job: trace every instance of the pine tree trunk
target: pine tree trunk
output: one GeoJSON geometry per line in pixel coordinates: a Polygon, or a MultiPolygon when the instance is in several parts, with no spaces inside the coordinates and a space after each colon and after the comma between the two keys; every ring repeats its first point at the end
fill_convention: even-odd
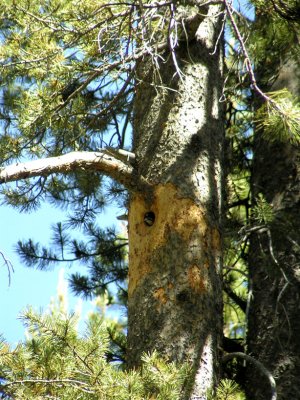
{"type": "Polygon", "coordinates": [[[159,69],[153,66],[150,57],[140,62],[137,71],[139,83],[137,87],[135,102],[133,143],[136,156],[136,168],[137,178],[143,176],[151,184],[151,188],[143,188],[130,198],[129,221],[129,291],[128,314],[128,362],[131,367],[139,365],[142,354],[156,349],[170,360],[178,362],[190,362],[193,366],[192,389],[185,393],[184,398],[206,399],[207,390],[214,386],[218,373],[218,346],[222,331],[221,256],[222,250],[221,230],[223,181],[222,176],[224,121],[223,107],[221,101],[223,78],[223,42],[220,38],[222,16],[220,12],[220,6],[209,6],[208,16],[202,21],[194,37],[182,41],[176,51],[176,64],[171,54],[164,53],[165,62],[159,62],[159,69]],[[143,220],[154,219],[153,225],[143,220]]]}
{"type": "MultiPolygon", "coordinates": [[[[272,204],[276,217],[271,224],[269,231],[259,231],[251,236],[249,257],[250,279],[252,290],[252,297],[248,325],[248,352],[266,366],[274,377],[277,384],[278,400],[300,399],[300,259],[300,155],[299,146],[295,146],[288,143],[271,143],[264,140],[261,132],[256,134],[254,146],[252,189],[254,197],[262,193],[268,202],[272,204]]],[[[286,87],[293,93],[299,95],[300,89],[297,73],[300,67],[291,62],[287,62],[282,68],[276,82],[269,90],[277,90],[286,87]]],[[[271,391],[269,383],[259,375],[259,371],[249,367],[247,388],[250,400],[264,400],[270,398],[271,391]]]]}

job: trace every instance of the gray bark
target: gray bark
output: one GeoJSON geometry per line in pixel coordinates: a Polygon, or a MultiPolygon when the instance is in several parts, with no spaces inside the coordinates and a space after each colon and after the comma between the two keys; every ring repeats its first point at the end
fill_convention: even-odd
{"type": "Polygon", "coordinates": [[[139,365],[142,354],[156,349],[170,360],[178,362],[190,362],[193,367],[193,374],[183,396],[195,399],[206,399],[208,390],[216,383],[218,372],[218,348],[222,332],[221,255],[222,251],[221,229],[223,180],[222,175],[224,124],[223,107],[221,101],[223,78],[223,42],[222,37],[217,40],[221,30],[222,17],[220,6],[209,6],[207,17],[201,22],[193,36],[181,41],[176,51],[176,62],[181,72],[181,77],[172,57],[167,51],[163,54],[165,61],[160,63],[157,70],[147,58],[139,63],[137,72],[138,78],[134,115],[134,147],[137,177],[142,176],[152,185],[152,190],[143,190],[138,194],[131,196],[129,215],[129,244],[128,362],[131,367],[139,365]],[[144,215],[150,212],[155,218],[153,225],[147,226],[144,222],[144,215]]]}

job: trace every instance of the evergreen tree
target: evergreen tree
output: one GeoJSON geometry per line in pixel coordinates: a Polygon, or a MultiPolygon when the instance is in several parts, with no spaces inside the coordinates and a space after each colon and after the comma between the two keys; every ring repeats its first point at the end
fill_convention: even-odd
{"type": "MultiPolygon", "coordinates": [[[[233,206],[239,206],[231,209],[230,229],[234,229],[233,222],[238,223],[239,234],[236,238],[241,245],[241,253],[232,264],[242,272],[249,271],[248,285],[249,291],[247,302],[235,295],[230,298],[245,312],[246,344],[245,351],[263,364],[247,363],[247,374],[245,380],[243,363],[238,363],[232,367],[237,379],[246,386],[249,399],[284,398],[296,398],[299,392],[298,383],[298,369],[299,358],[297,342],[299,335],[299,325],[296,317],[298,306],[295,300],[298,289],[297,279],[293,271],[297,267],[299,256],[295,246],[299,240],[298,213],[299,215],[298,186],[298,163],[300,123],[299,102],[299,50],[297,45],[299,33],[299,6],[294,2],[272,2],[266,7],[265,2],[254,1],[256,15],[253,22],[235,18],[236,26],[233,30],[240,46],[235,58],[245,61],[247,68],[247,76],[252,86],[252,93],[241,79],[238,83],[243,103],[242,108],[237,107],[235,101],[230,107],[230,113],[235,125],[229,124],[229,132],[231,136],[231,170],[239,180],[237,185],[233,185],[233,206]],[[246,46],[243,40],[250,27],[252,33],[246,46]],[[241,131],[242,140],[236,140],[241,131]],[[261,366],[268,367],[268,374],[261,366]]],[[[239,355],[245,366],[245,356],[239,355]]],[[[237,47],[233,47],[230,52],[235,53],[237,47]]]]}
{"type": "MultiPolygon", "coordinates": [[[[175,400],[181,398],[183,383],[190,373],[188,365],[178,367],[173,363],[168,363],[156,354],[143,356],[143,370],[126,372],[120,367],[120,361],[109,362],[111,351],[111,336],[112,332],[122,340],[122,331],[118,323],[111,320],[101,312],[90,313],[86,323],[86,330],[82,333],[78,333],[78,321],[79,315],[67,313],[64,303],[64,298],[60,297],[56,303],[52,304],[48,312],[39,313],[29,308],[22,313],[21,318],[27,331],[27,339],[12,349],[2,340],[0,348],[0,398],[17,400],[58,399],[104,400],[111,399],[164,399],[175,400]]],[[[97,303],[104,304],[104,298],[97,303]]]]}
{"type": "MultiPolygon", "coordinates": [[[[72,399],[91,400],[126,399],[144,400],[149,399],[174,400],[182,398],[184,384],[189,379],[190,367],[186,364],[180,365],[168,362],[156,353],[150,354],[144,354],[142,358],[142,368],[126,372],[121,358],[110,357],[115,353],[115,343],[124,344],[125,338],[122,324],[108,317],[106,311],[109,306],[108,297],[104,295],[96,299],[97,310],[89,313],[85,323],[85,330],[79,329],[80,313],[70,313],[67,308],[67,292],[59,292],[56,300],[52,301],[47,311],[39,312],[30,307],[23,311],[20,317],[26,329],[26,339],[13,348],[2,339],[0,346],[0,399],[28,400],[33,399],[72,399]]],[[[245,400],[237,384],[227,379],[222,381],[216,393],[208,396],[209,400],[245,400]]]]}
{"type": "MultiPolygon", "coordinates": [[[[287,229],[287,221],[293,224],[292,248],[297,243],[296,216],[288,215],[283,230],[274,200],[273,185],[278,188],[281,172],[274,179],[268,178],[268,173],[299,154],[297,149],[292,158],[279,149],[299,146],[299,105],[295,96],[286,91],[270,93],[272,75],[279,74],[277,84],[284,74],[276,60],[281,54],[286,62],[291,51],[297,64],[299,50],[293,45],[299,36],[297,1],[272,0],[269,4],[255,0],[256,19],[237,12],[229,1],[111,2],[41,1],[20,1],[15,4],[8,0],[1,3],[1,78],[2,90],[0,154],[4,164],[0,174],[5,202],[23,210],[33,209],[45,200],[70,210],[68,223],[55,226],[52,248],[44,247],[31,241],[19,242],[19,251],[26,264],[46,269],[51,263],[81,261],[89,266],[90,276],[72,275],[72,287],[76,293],[91,296],[103,293],[112,282],[118,285],[120,299],[128,303],[128,333],[127,366],[137,368],[142,364],[144,352],[151,353],[156,350],[169,361],[189,364],[189,379],[180,379],[180,398],[206,399],[212,396],[229,398],[232,387],[225,382],[214,392],[220,376],[221,349],[234,353],[223,356],[224,372],[245,385],[244,372],[245,362],[267,377],[265,393],[272,393],[272,400],[276,398],[275,380],[263,363],[275,373],[276,369],[262,350],[267,342],[264,314],[257,311],[265,299],[268,307],[276,306],[291,279],[280,263],[282,281],[278,286],[277,262],[284,252],[279,234],[287,229]],[[129,225],[128,238],[112,229],[103,230],[97,226],[97,215],[113,198],[128,212],[129,225]],[[277,295],[276,299],[263,296],[259,268],[255,269],[258,258],[277,295]],[[224,28],[226,15],[230,32],[227,36],[225,81],[223,75],[224,28]],[[224,309],[226,338],[222,340],[222,306],[221,273],[224,277],[224,309]],[[86,242],[70,236],[69,228],[79,228],[87,237],[86,242]],[[263,263],[258,245],[263,235],[264,258],[270,257],[277,266],[263,263]],[[227,176],[227,203],[224,207],[224,177],[227,176]],[[255,342],[256,327],[264,340],[255,342]],[[224,154],[224,126],[227,134],[225,159],[224,154]],[[8,183],[13,181],[19,181],[16,190],[8,183]],[[129,238],[129,263],[125,254],[129,238]],[[270,159],[271,168],[266,171],[265,162],[270,159]],[[126,284],[127,268],[129,272],[128,291],[126,284]],[[253,129],[260,130],[253,140],[253,129]],[[250,351],[255,358],[241,351],[250,351]],[[248,332],[248,347],[244,347],[248,332]],[[222,271],[223,252],[225,263],[222,271]]],[[[298,188],[296,174],[285,193],[288,198],[298,188]]],[[[296,249],[292,254],[294,269],[298,266],[296,249]]],[[[291,383],[291,372],[281,379],[291,383]]],[[[300,332],[295,323],[292,328],[295,335],[300,332]]],[[[297,200],[293,205],[297,213],[297,200]]]]}
{"type": "MultiPolygon", "coordinates": [[[[284,400],[298,397],[300,392],[299,376],[300,372],[299,313],[299,273],[300,251],[299,243],[300,221],[299,217],[300,203],[300,152],[299,145],[300,119],[298,110],[298,119],[296,123],[297,136],[294,138],[292,129],[285,130],[283,124],[272,113],[255,127],[251,189],[255,207],[263,209],[259,198],[264,199],[271,209],[270,219],[263,211],[263,219],[258,220],[257,215],[253,215],[255,228],[250,237],[249,268],[252,296],[250,306],[248,336],[248,352],[265,365],[276,379],[278,398],[284,400]]],[[[292,112],[291,108],[297,109],[296,100],[300,98],[300,88],[299,27],[295,18],[300,9],[296,2],[282,3],[282,9],[274,8],[267,9],[261,5],[257,5],[257,19],[254,27],[265,33],[265,40],[256,46],[261,55],[256,63],[257,79],[264,91],[276,93],[276,99],[287,114],[292,112]],[[266,50],[273,46],[272,54],[266,50]]],[[[250,398],[263,400],[270,396],[270,386],[264,379],[259,386],[253,384],[259,377],[259,372],[252,369],[248,373],[248,390],[250,398]]]]}
{"type": "Polygon", "coordinates": [[[223,122],[223,105],[218,101],[222,94],[223,72],[222,6],[218,4],[158,3],[100,3],[86,2],[79,6],[77,1],[25,2],[13,4],[9,1],[2,4],[2,45],[1,49],[3,89],[3,131],[0,151],[6,164],[20,159],[29,161],[6,166],[1,172],[1,183],[23,180],[15,191],[10,187],[3,189],[7,203],[26,209],[34,208],[45,198],[63,206],[69,205],[74,209],[69,222],[72,228],[81,224],[87,232],[98,239],[88,247],[68,237],[62,224],[55,229],[55,242],[59,252],[42,248],[30,241],[19,246],[28,262],[36,261],[41,268],[48,263],[68,259],[66,249],[73,253],[73,258],[85,259],[94,255],[93,274],[87,279],[76,276],[74,281],[90,292],[106,285],[111,270],[113,280],[121,279],[109,259],[109,251],[122,246],[115,236],[109,250],[108,237],[93,225],[94,219],[105,203],[103,191],[107,175],[117,183],[110,192],[118,194],[120,184],[130,192],[125,196],[129,213],[128,366],[135,367],[140,364],[143,353],[157,350],[170,361],[189,362],[193,370],[185,387],[185,396],[204,399],[219,380],[219,352],[222,330],[221,272],[221,246],[223,122]],[[133,123],[133,153],[124,151],[125,139],[124,134],[128,119],[133,123]]]}

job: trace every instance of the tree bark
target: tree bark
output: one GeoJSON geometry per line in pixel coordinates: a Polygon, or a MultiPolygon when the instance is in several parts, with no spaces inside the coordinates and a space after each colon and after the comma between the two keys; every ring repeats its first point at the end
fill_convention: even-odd
{"type": "MultiPolygon", "coordinates": [[[[299,316],[300,306],[300,220],[299,216],[300,204],[300,156],[299,145],[292,145],[288,143],[268,142],[262,136],[262,132],[257,132],[255,136],[252,181],[252,191],[254,198],[261,192],[268,202],[272,204],[276,219],[270,224],[269,230],[252,234],[250,242],[249,261],[249,270],[252,294],[248,325],[248,352],[263,364],[273,374],[277,386],[278,400],[298,399],[300,391],[300,320],[299,316]]],[[[300,94],[299,80],[296,76],[300,66],[285,57],[287,61],[280,67],[278,78],[273,86],[264,89],[277,90],[287,88],[296,95],[300,94]]],[[[254,400],[264,400],[270,398],[271,389],[267,380],[263,379],[255,368],[248,366],[247,389],[249,397],[254,400]]],[[[265,78],[261,72],[261,79],[265,78]]]]}
{"type": "Polygon", "coordinates": [[[157,46],[163,53],[157,59],[157,65],[147,56],[140,57],[137,67],[137,81],[134,116],[134,134],[133,145],[136,156],[132,163],[127,163],[105,152],[76,152],[56,157],[8,166],[0,171],[0,183],[38,176],[47,176],[53,173],[68,173],[79,169],[101,171],[126,186],[131,192],[129,212],[129,281],[128,324],[128,364],[132,367],[140,365],[142,353],[157,350],[170,361],[191,363],[193,374],[183,390],[183,398],[204,400],[217,382],[219,373],[219,350],[222,337],[222,292],[221,283],[222,261],[222,222],[224,111],[221,101],[223,82],[223,68],[222,5],[213,4],[196,14],[193,6],[180,5],[178,13],[170,23],[168,35],[177,33],[172,24],[186,23],[177,46],[173,44],[157,46]]]}
{"type": "MultiPolygon", "coordinates": [[[[222,22],[221,6],[214,5],[209,7],[207,16],[199,25],[194,36],[180,42],[175,54],[163,54],[165,61],[160,61],[158,70],[154,67],[149,58],[145,58],[137,65],[138,82],[135,100],[133,145],[136,156],[136,166],[137,176],[143,176],[152,185],[150,190],[142,190],[131,196],[129,214],[129,290],[128,313],[128,362],[130,367],[139,366],[142,353],[157,350],[168,359],[179,363],[190,362],[193,368],[193,374],[182,398],[206,399],[208,390],[212,389],[218,378],[218,348],[222,334],[222,305],[221,272],[222,239],[221,234],[223,178],[222,174],[224,127],[224,114],[221,99],[223,80],[223,41],[220,35],[222,22]],[[147,219],[150,214],[153,224],[149,225],[147,219]]],[[[186,6],[184,11],[188,14],[189,10],[186,6]]]]}

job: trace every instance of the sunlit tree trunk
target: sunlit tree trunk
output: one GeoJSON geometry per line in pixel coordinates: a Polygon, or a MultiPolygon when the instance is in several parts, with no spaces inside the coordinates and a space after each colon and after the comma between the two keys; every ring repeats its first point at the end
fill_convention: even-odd
{"type": "Polygon", "coordinates": [[[136,155],[136,170],[137,182],[141,175],[152,185],[148,189],[142,186],[140,191],[131,196],[129,215],[129,251],[128,362],[131,367],[139,365],[142,354],[156,349],[170,360],[178,362],[188,361],[193,367],[192,385],[185,397],[206,399],[207,390],[212,388],[217,380],[219,344],[222,330],[221,262],[222,242],[221,236],[222,204],[222,163],[224,128],[223,107],[221,101],[223,78],[223,41],[220,36],[222,16],[220,6],[209,7],[208,15],[199,25],[193,37],[182,41],[173,56],[166,51],[163,55],[165,62],[159,61],[159,68],[154,68],[151,60],[146,58],[138,64],[138,78],[134,114],[134,151],[136,155]]]}
{"type": "MultiPolygon", "coordinates": [[[[252,191],[254,199],[260,192],[273,207],[275,218],[268,229],[261,229],[251,235],[249,258],[250,278],[252,295],[248,326],[248,352],[266,366],[275,378],[279,400],[297,399],[300,395],[300,247],[300,155],[299,146],[288,143],[275,142],[271,143],[262,138],[262,132],[256,132],[254,144],[254,153],[252,183],[252,191]]],[[[265,85],[265,89],[272,90],[287,88],[295,95],[300,95],[299,79],[297,76],[300,66],[290,60],[281,65],[278,78],[272,86],[265,85]]],[[[264,400],[270,398],[270,384],[260,376],[259,371],[251,367],[248,371],[248,381],[247,385],[249,397],[254,400],[264,400]]],[[[261,70],[261,79],[265,76],[261,70]]]]}

